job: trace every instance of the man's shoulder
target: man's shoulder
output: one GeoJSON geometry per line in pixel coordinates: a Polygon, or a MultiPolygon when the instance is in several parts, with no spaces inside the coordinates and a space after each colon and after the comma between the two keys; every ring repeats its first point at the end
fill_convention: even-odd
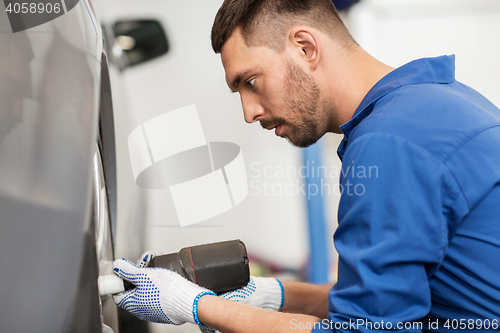
{"type": "Polygon", "coordinates": [[[370,114],[356,127],[351,136],[352,141],[365,134],[372,133],[385,133],[395,135],[421,147],[441,159],[448,155],[458,147],[483,131],[491,127],[500,126],[500,110],[483,96],[469,87],[455,81],[449,84],[440,84],[430,83],[410,85],[404,85],[393,90],[385,95],[372,105],[373,109],[370,114]]]}

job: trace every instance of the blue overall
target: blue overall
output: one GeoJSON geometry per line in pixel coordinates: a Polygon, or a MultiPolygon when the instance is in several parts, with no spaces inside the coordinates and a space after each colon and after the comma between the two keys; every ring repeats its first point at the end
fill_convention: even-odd
{"type": "Polygon", "coordinates": [[[398,332],[434,331],[439,332],[481,332],[480,326],[500,327],[500,110],[479,93],[455,80],[454,55],[413,61],[393,71],[380,80],[366,95],[350,121],[340,127],[345,136],[337,151],[343,163],[340,185],[342,193],[338,214],[339,226],[334,236],[334,243],[339,254],[338,282],[329,293],[329,319],[319,323],[312,332],[378,332],[389,327],[398,332]],[[411,321],[420,321],[422,326],[412,325],[411,321]]]}

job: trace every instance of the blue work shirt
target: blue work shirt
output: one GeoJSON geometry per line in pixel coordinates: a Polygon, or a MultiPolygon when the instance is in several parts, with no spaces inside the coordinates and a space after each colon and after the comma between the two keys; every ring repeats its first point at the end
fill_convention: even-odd
{"type": "Polygon", "coordinates": [[[341,126],[344,136],[337,152],[343,163],[340,185],[342,193],[338,215],[339,225],[334,236],[334,243],[339,254],[338,281],[329,294],[329,321],[319,322],[313,332],[379,332],[390,327],[397,332],[460,332],[464,331],[479,332],[489,324],[489,333],[500,326],[500,110],[479,93],[455,80],[454,55],[413,61],[389,73],[368,92],[349,122],[341,126]],[[411,321],[420,321],[423,326],[413,325],[411,321]]]}

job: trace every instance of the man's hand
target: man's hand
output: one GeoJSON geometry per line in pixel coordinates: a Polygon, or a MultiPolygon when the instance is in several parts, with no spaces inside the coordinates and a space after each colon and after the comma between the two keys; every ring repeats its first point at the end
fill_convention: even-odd
{"type": "Polygon", "coordinates": [[[265,309],[276,311],[280,310],[283,304],[283,287],[280,281],[274,278],[255,277],[251,277],[249,283],[245,287],[220,295],[220,297],[265,309]]]}
{"type": "Polygon", "coordinates": [[[158,323],[165,323],[177,325],[187,322],[199,324],[198,315],[198,302],[201,297],[208,294],[215,295],[212,291],[201,287],[185,279],[175,272],[161,268],[149,268],[145,267],[152,258],[152,253],[146,253],[142,256],[142,260],[136,265],[122,258],[114,261],[113,266],[115,273],[125,280],[134,284],[136,288],[113,296],[114,300],[117,305],[134,314],[141,319],[158,323]]]}

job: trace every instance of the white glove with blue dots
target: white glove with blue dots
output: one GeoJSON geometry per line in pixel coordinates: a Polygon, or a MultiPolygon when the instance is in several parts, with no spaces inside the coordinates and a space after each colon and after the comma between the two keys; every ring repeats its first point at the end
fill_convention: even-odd
{"type": "MultiPolygon", "coordinates": [[[[251,277],[249,283],[245,287],[229,292],[220,295],[220,297],[265,309],[275,311],[279,311],[283,305],[284,297],[284,292],[283,287],[280,281],[274,278],[255,277],[251,277]]],[[[200,330],[205,333],[209,333],[220,332],[212,328],[204,326],[200,326],[200,330]]]]}
{"type": "Polygon", "coordinates": [[[197,315],[198,306],[198,302],[201,297],[208,294],[215,295],[212,291],[201,287],[189,281],[173,271],[161,268],[148,268],[146,267],[154,255],[150,252],[145,252],[137,266],[123,258],[114,261],[113,266],[115,273],[122,278],[134,284],[136,288],[113,296],[115,303],[119,306],[132,313],[141,319],[158,323],[164,323],[178,325],[188,322],[195,324],[201,325],[197,315]]]}
{"type": "Polygon", "coordinates": [[[283,304],[283,287],[280,281],[274,278],[256,277],[251,277],[249,282],[246,286],[236,290],[222,294],[220,297],[265,309],[276,311],[280,310],[283,304]]]}

